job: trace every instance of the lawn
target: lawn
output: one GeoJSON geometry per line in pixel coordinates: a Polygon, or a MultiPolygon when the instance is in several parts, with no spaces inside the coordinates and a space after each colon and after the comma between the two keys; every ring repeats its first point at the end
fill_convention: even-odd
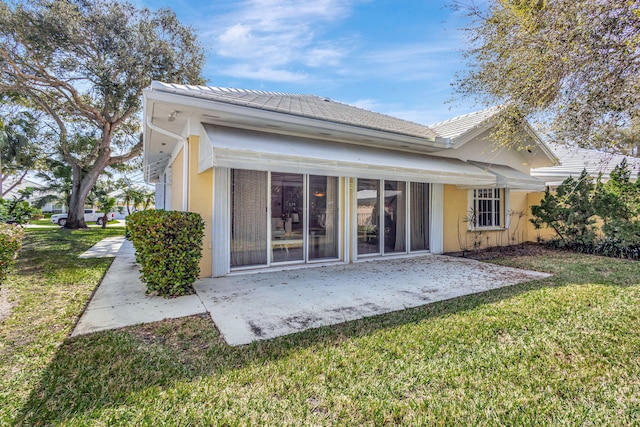
{"type": "Polygon", "coordinates": [[[207,317],[191,317],[70,339],[66,338],[89,295],[108,266],[109,260],[77,260],[76,255],[102,237],[119,231],[94,229],[80,234],[56,230],[30,230],[17,270],[5,284],[15,304],[12,315],[0,327],[0,424],[49,425],[437,425],[640,425],[640,263],[560,252],[539,251],[536,255],[498,258],[493,262],[555,273],[551,278],[408,310],[314,330],[238,348],[226,346],[207,317]]]}

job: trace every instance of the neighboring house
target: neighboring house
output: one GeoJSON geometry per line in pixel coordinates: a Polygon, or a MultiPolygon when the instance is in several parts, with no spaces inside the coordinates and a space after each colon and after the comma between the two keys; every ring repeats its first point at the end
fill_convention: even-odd
{"type": "Polygon", "coordinates": [[[591,149],[586,149],[577,147],[558,145],[554,144],[549,146],[562,164],[554,166],[537,168],[532,169],[531,174],[539,179],[543,180],[549,187],[553,188],[559,185],[570,176],[578,178],[584,169],[595,180],[601,174],[604,181],[609,180],[609,174],[613,171],[616,166],[620,165],[625,157],[632,173],[632,178],[635,179],[640,171],[640,158],[613,154],[591,149]]]}
{"type": "MultiPolygon", "coordinates": [[[[21,198],[19,191],[29,188],[33,188],[37,190],[41,190],[47,187],[39,183],[25,177],[21,182],[5,194],[3,198],[7,200],[12,200],[15,198],[21,198]]],[[[56,213],[65,212],[65,209],[63,205],[59,205],[49,202],[43,206],[41,210],[45,213],[56,213]]],[[[27,201],[32,204],[39,198],[46,194],[41,191],[38,191],[33,193],[27,201]]],[[[3,184],[4,188],[11,188],[16,181],[10,178],[3,184]]]]}
{"type": "Polygon", "coordinates": [[[522,130],[532,136],[532,148],[520,151],[496,149],[489,137],[493,117],[499,110],[487,110],[427,127],[316,96],[168,84],[155,82],[144,92],[144,175],[147,182],[156,184],[156,208],[200,212],[206,223],[200,275],[216,277],[243,270],[354,261],[379,257],[459,251],[480,233],[489,237],[491,243],[511,244],[510,237],[518,232],[518,240],[527,239],[526,228],[511,221],[512,211],[527,211],[529,193],[543,191],[544,182],[530,176],[530,168],[554,165],[557,159],[529,128],[522,130]],[[471,210],[476,212],[474,223],[464,222],[471,210]]]}

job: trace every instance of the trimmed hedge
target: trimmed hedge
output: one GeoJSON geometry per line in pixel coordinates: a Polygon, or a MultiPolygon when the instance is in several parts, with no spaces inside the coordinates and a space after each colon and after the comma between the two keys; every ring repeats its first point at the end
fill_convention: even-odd
{"type": "Polygon", "coordinates": [[[22,244],[22,239],[24,234],[24,230],[21,226],[13,224],[0,224],[0,284],[4,281],[10,269],[14,263],[22,244]]]}
{"type": "Polygon", "coordinates": [[[168,297],[179,296],[193,293],[193,284],[200,274],[199,264],[202,254],[202,244],[204,233],[204,221],[198,213],[158,210],[137,211],[127,217],[127,233],[136,251],[136,260],[141,267],[141,280],[146,284],[148,293],[156,291],[161,296],[168,297]]]}

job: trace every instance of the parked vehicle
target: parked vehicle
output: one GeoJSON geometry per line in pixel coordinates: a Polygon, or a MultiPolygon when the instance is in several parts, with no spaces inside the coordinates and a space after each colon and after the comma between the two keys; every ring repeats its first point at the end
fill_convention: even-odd
{"type": "MultiPolygon", "coordinates": [[[[84,209],[84,218],[86,223],[93,222],[99,225],[102,225],[104,218],[104,213],[97,212],[93,209],[84,209]]],[[[66,224],[68,215],[66,212],[61,214],[55,214],[51,216],[51,222],[63,226],[66,224]]],[[[113,220],[115,218],[115,214],[112,212],[107,215],[107,221],[113,220]]]]}

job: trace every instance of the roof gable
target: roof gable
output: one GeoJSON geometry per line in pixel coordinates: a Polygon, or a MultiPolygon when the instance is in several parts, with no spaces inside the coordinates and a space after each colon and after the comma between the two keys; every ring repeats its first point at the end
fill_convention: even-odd
{"type": "Polygon", "coordinates": [[[472,131],[476,130],[480,132],[484,130],[490,125],[489,120],[497,114],[502,109],[497,106],[479,111],[456,117],[440,122],[432,124],[429,127],[440,137],[455,140],[459,139],[466,134],[472,131]]]}

